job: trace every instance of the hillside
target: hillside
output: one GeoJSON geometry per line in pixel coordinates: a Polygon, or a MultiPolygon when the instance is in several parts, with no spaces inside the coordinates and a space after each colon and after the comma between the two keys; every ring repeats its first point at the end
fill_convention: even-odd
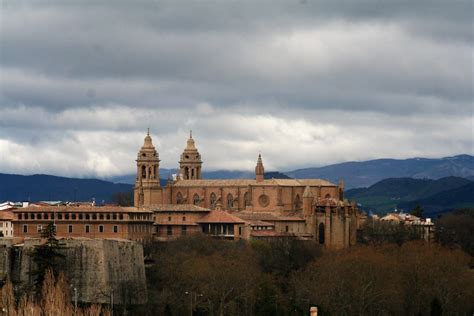
{"type": "Polygon", "coordinates": [[[6,174],[0,174],[0,201],[37,201],[44,200],[83,201],[90,201],[94,198],[99,203],[112,201],[112,197],[114,193],[132,191],[132,185],[128,184],[117,184],[101,180],[93,179],[81,179],[61,177],[46,175],[33,175],[29,176],[6,174]]]}
{"type": "Polygon", "coordinates": [[[470,207],[474,207],[474,182],[472,182],[463,186],[449,190],[443,191],[438,194],[430,196],[426,198],[416,200],[408,202],[403,202],[399,204],[399,207],[406,209],[413,209],[417,205],[421,206],[430,213],[439,213],[443,211],[464,208],[470,207]]]}
{"type": "Polygon", "coordinates": [[[370,186],[381,180],[389,178],[400,177],[423,179],[439,179],[444,177],[453,176],[465,178],[474,177],[474,157],[469,155],[459,155],[457,156],[437,159],[415,158],[402,160],[392,159],[381,159],[358,162],[349,162],[337,164],[316,168],[307,168],[286,172],[284,173],[293,178],[318,178],[327,179],[332,182],[337,183],[339,179],[344,179],[347,189],[370,186]]]}
{"type": "Polygon", "coordinates": [[[367,188],[350,189],[346,193],[346,198],[357,201],[361,205],[364,210],[380,214],[390,211],[397,207],[405,209],[407,211],[419,204],[428,211],[434,211],[442,209],[451,209],[457,206],[459,201],[463,201],[465,206],[474,205],[474,191],[469,192],[468,188],[474,183],[464,178],[454,177],[446,177],[437,180],[425,179],[401,178],[392,178],[383,180],[367,188]],[[446,201],[442,202],[443,197],[446,201]]]}

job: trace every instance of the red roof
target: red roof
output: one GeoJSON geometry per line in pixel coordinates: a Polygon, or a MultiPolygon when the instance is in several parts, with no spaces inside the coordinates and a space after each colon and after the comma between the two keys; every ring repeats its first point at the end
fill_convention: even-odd
{"type": "Polygon", "coordinates": [[[246,222],[243,220],[224,211],[220,210],[212,210],[211,212],[196,222],[199,223],[227,223],[242,224],[246,222]]]}

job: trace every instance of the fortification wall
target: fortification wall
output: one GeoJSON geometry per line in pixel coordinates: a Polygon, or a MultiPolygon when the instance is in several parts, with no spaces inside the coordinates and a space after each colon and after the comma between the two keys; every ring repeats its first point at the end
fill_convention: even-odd
{"type": "MultiPolygon", "coordinates": [[[[143,250],[141,244],[127,240],[91,239],[79,238],[81,239],[61,239],[62,251],[65,255],[64,264],[65,274],[71,285],[71,295],[76,287],[79,301],[93,303],[110,303],[113,297],[114,304],[140,304],[146,302],[147,294],[143,250]]],[[[13,281],[19,281],[22,285],[27,287],[33,283],[31,271],[34,271],[34,263],[32,259],[33,248],[41,241],[37,239],[25,239],[23,246],[16,246],[11,250],[12,246],[0,243],[0,273],[9,274],[13,281]]]]}

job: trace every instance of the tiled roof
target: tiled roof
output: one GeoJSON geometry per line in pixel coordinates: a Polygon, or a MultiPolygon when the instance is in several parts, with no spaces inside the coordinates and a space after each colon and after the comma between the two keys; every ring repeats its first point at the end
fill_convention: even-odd
{"type": "Polygon", "coordinates": [[[208,212],[211,210],[210,209],[194,205],[195,204],[164,204],[160,205],[151,205],[148,209],[155,212],[162,212],[179,211],[184,212],[182,211],[193,212],[208,212]]]}
{"type": "Polygon", "coordinates": [[[84,212],[99,213],[108,212],[131,213],[151,213],[150,209],[146,208],[127,207],[113,206],[106,206],[102,207],[92,206],[28,206],[28,207],[16,209],[12,211],[16,213],[29,212],[63,212],[80,213],[84,212]]]}
{"type": "Polygon", "coordinates": [[[282,221],[304,221],[301,212],[283,212],[279,213],[267,212],[248,212],[245,211],[241,212],[236,212],[232,214],[246,221],[267,221],[271,222],[282,221]]]}
{"type": "Polygon", "coordinates": [[[260,186],[326,186],[336,186],[336,185],[328,181],[320,179],[267,179],[261,182],[258,182],[254,179],[214,179],[210,180],[179,180],[172,184],[176,187],[216,187],[239,186],[247,186],[251,185],[260,186]]]}
{"type": "Polygon", "coordinates": [[[12,220],[14,219],[14,215],[13,212],[9,211],[0,211],[0,220],[12,220]]]}
{"type": "Polygon", "coordinates": [[[224,211],[218,210],[212,210],[211,212],[196,222],[199,223],[227,223],[242,224],[246,222],[240,218],[230,214],[224,211]]]}
{"type": "Polygon", "coordinates": [[[290,233],[283,232],[279,232],[272,230],[252,230],[249,234],[253,237],[294,237],[294,234],[290,233]]]}

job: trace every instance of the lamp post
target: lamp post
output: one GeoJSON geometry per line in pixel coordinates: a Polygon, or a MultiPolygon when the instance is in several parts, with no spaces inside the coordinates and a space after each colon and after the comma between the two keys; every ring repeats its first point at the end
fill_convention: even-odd
{"type": "Polygon", "coordinates": [[[192,316],[194,311],[194,305],[198,304],[197,303],[197,297],[201,297],[205,296],[201,293],[202,294],[198,294],[193,291],[186,291],[185,294],[190,296],[190,316],[192,316]]]}

